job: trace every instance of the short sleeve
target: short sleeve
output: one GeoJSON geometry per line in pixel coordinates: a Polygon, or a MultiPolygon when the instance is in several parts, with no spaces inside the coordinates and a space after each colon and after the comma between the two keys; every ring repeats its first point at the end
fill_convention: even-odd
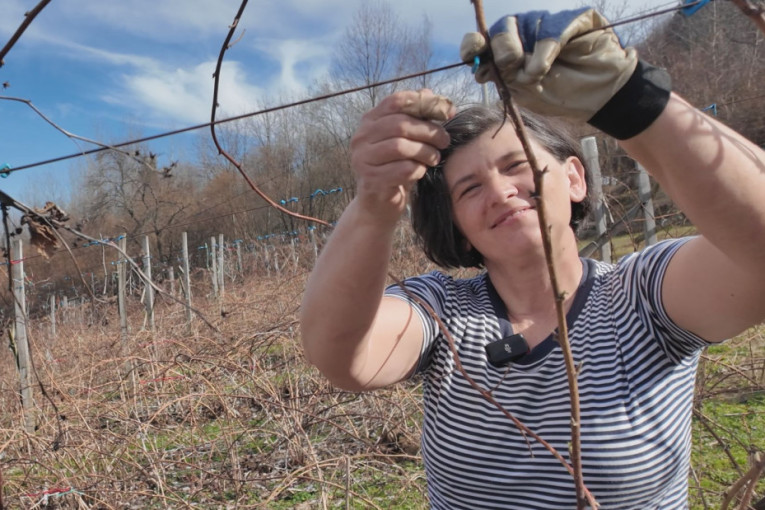
{"type": "Polygon", "coordinates": [[[440,333],[439,325],[432,315],[428,307],[442,320],[446,320],[446,298],[448,285],[451,278],[439,272],[434,272],[404,280],[402,283],[406,290],[402,289],[400,285],[396,284],[389,286],[385,291],[385,295],[395,297],[403,300],[410,304],[417,314],[422,324],[424,334],[422,351],[414,374],[418,374],[422,372],[428,367],[435,342],[440,333]]]}
{"type": "Polygon", "coordinates": [[[617,265],[627,297],[644,324],[648,327],[667,355],[675,363],[680,363],[686,358],[695,354],[710,343],[691,332],[678,326],[667,314],[662,301],[662,287],[666,270],[673,255],[689,238],[662,241],[636,253],[624,257],[617,265]]]}

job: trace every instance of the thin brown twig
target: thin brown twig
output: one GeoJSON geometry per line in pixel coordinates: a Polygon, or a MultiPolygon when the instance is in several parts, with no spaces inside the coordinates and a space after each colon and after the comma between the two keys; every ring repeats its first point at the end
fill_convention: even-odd
{"type": "Polygon", "coordinates": [[[491,53],[490,38],[483,11],[482,0],[470,0],[474,4],[478,30],[486,39],[488,50],[488,59],[494,74],[494,81],[504,105],[512,120],[517,134],[533,172],[535,188],[534,197],[536,202],[545,256],[554,297],[558,323],[557,339],[562,351],[565,362],[571,405],[571,449],[570,453],[576,490],[577,509],[583,509],[587,502],[593,508],[597,508],[597,503],[584,484],[582,473],[580,422],[580,406],[577,379],[577,371],[569,343],[567,324],[564,307],[565,294],[560,288],[555,268],[552,244],[546,208],[543,198],[543,185],[546,168],[540,169],[537,159],[527,136],[523,122],[513,101],[509,88],[502,78],[491,53]]]}
{"type": "Polygon", "coordinates": [[[219,84],[223,59],[226,52],[230,46],[230,42],[235,32],[241,17],[249,0],[242,0],[238,11],[230,27],[219,54],[214,74],[214,88],[210,124],[212,139],[219,153],[227,159],[239,172],[251,188],[255,192],[272,207],[285,214],[295,218],[320,224],[330,228],[333,226],[329,222],[309,216],[293,212],[278,204],[272,199],[254,183],[244,170],[243,165],[222,148],[217,138],[215,128],[215,122],[216,112],[219,105],[218,100],[219,84]]]}
{"type": "MultiPolygon", "coordinates": [[[[63,128],[54,122],[35,106],[32,104],[31,100],[16,97],[6,96],[0,96],[0,100],[14,101],[22,103],[26,105],[30,108],[47,123],[62,134],[76,142],[77,140],[92,144],[99,146],[103,150],[111,150],[120,153],[124,155],[152,171],[162,175],[166,175],[150,165],[144,160],[140,159],[129,151],[123,150],[116,146],[108,144],[84,137],[71,132],[63,128]]],[[[81,149],[81,156],[87,153],[81,149]]]]}
{"type": "Polygon", "coordinates": [[[751,473],[750,482],[741,498],[740,503],[739,510],[749,510],[749,505],[754,495],[754,491],[758,481],[765,470],[765,455],[761,452],[755,452],[750,457],[752,465],[750,472],[751,473]]]}
{"type": "MultiPolygon", "coordinates": [[[[257,111],[186,127],[149,136],[118,143],[112,146],[116,147],[122,147],[154,140],[221,124],[253,117],[325,100],[385,85],[457,68],[464,67],[465,63],[460,62],[415,73],[339,91],[272,107],[262,109],[257,111]]],[[[4,170],[3,173],[10,173],[96,153],[108,149],[102,148],[96,148],[80,153],[76,153],[18,166],[4,170]]]]}
{"type": "Polygon", "coordinates": [[[46,7],[50,0],[41,0],[32,10],[25,13],[25,18],[19,27],[6,44],[0,51],[0,67],[4,66],[4,58],[39,13],[46,7]]]}
{"type": "MultiPolygon", "coordinates": [[[[701,354],[701,358],[711,363],[716,364],[723,367],[740,376],[745,379],[755,387],[759,386],[758,381],[753,377],[745,373],[740,369],[734,366],[724,362],[718,359],[713,358],[708,355],[701,354]]],[[[754,360],[755,358],[753,354],[749,357],[754,360]]],[[[754,363],[751,368],[754,369],[754,363]]]]}
{"type": "Polygon", "coordinates": [[[66,241],[55,226],[52,224],[50,219],[42,215],[36,215],[38,218],[46,223],[54,234],[63,245],[70,256],[77,272],[78,277],[92,299],[93,307],[95,307],[97,302],[104,303],[105,301],[98,298],[96,296],[93,289],[88,284],[85,280],[84,275],[77,259],[66,241]]]}
{"type": "Polygon", "coordinates": [[[93,299],[96,299],[92,291],[82,277],[78,264],[68,245],[58,231],[58,229],[64,229],[75,235],[92,242],[110,247],[119,252],[132,267],[143,281],[160,294],[188,308],[204,322],[209,328],[218,333],[221,331],[214,325],[198,310],[190,306],[182,300],[173,296],[157,285],[143,272],[127,253],[126,253],[115,243],[94,238],[77,230],[62,222],[43,216],[32,208],[27,206],[0,190],[0,202],[5,206],[12,206],[25,214],[33,216],[40,219],[52,227],[51,229],[57,237],[65,246],[69,252],[77,268],[83,283],[93,299]]]}
{"type": "MultiPolygon", "coordinates": [[[[286,478],[276,487],[262,503],[262,506],[266,507],[272,501],[282,492],[286,489],[293,480],[300,479],[311,479],[305,474],[312,470],[320,468],[323,466],[336,466],[345,459],[352,458],[362,458],[369,455],[359,454],[358,455],[338,457],[315,462],[314,463],[300,468],[288,474],[286,478]]],[[[370,501],[358,494],[353,494],[375,508],[381,508],[370,501]]],[[[342,488],[339,484],[324,481],[324,482],[342,488]]]]}
{"type": "MultiPolygon", "coordinates": [[[[389,277],[395,280],[396,284],[406,293],[408,297],[421,305],[435,321],[447,340],[456,368],[469,384],[473,388],[485,399],[493,405],[509,419],[514,423],[524,437],[529,448],[531,448],[527,435],[532,437],[550,452],[567,470],[573,477],[575,473],[572,466],[553,446],[532,430],[506,409],[502,405],[491,393],[480,386],[467,372],[462,364],[453,338],[447,327],[433,309],[428,304],[410,292],[404,283],[389,273],[389,277]]],[[[583,492],[588,501],[594,502],[594,498],[587,488],[583,486],[583,492]]]]}
{"type": "Polygon", "coordinates": [[[693,409],[693,413],[700,422],[715,439],[731,462],[731,464],[741,477],[744,474],[738,463],[733,456],[730,450],[730,445],[723,440],[716,432],[713,428],[707,417],[700,411],[696,409],[693,409]]]}
{"type": "Polygon", "coordinates": [[[754,486],[762,473],[765,469],[765,455],[761,452],[755,452],[752,456],[751,466],[749,470],[732,485],[726,492],[721,506],[721,510],[726,510],[739,491],[749,482],[749,487],[742,497],[739,510],[747,510],[749,502],[751,501],[754,486]]]}
{"type": "MultiPolygon", "coordinates": [[[[356,87],[322,95],[249,113],[217,120],[215,125],[239,120],[324,100],[381,86],[416,78],[465,66],[464,61],[451,64],[356,87]]],[[[115,144],[114,147],[120,147],[144,142],[209,127],[211,123],[203,123],[115,144]]],[[[97,148],[80,153],[70,154],[32,163],[16,166],[5,171],[9,173],[45,165],[102,151],[107,148],[97,148]]],[[[678,11],[685,7],[689,7],[701,2],[703,0],[698,0],[691,3],[618,21],[595,30],[600,30],[630,23],[678,11]]],[[[760,96],[733,101],[736,102],[758,99],[760,96]]],[[[720,105],[732,104],[728,102],[720,105]]]]}
{"type": "Polygon", "coordinates": [[[696,471],[692,465],[690,469],[691,474],[695,482],[698,489],[698,495],[701,500],[705,510],[710,510],[706,500],[703,489],[701,485],[701,482],[696,471]]]}

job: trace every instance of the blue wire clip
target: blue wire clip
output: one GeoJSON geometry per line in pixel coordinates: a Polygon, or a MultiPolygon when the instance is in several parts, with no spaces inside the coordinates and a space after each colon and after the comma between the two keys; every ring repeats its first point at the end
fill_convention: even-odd
{"type": "Polygon", "coordinates": [[[476,55],[474,58],[474,61],[471,70],[472,74],[475,74],[477,71],[480,65],[480,57],[476,55]]]}
{"type": "Polygon", "coordinates": [[[687,7],[682,7],[681,12],[687,17],[691,16],[700,9],[711,0],[684,0],[682,5],[687,5],[687,7]]]}
{"type": "Polygon", "coordinates": [[[701,109],[702,112],[708,111],[712,111],[712,115],[716,117],[718,114],[717,105],[716,103],[712,103],[712,104],[706,107],[701,109]]]}
{"type": "Polygon", "coordinates": [[[0,177],[5,178],[6,178],[11,174],[6,170],[8,170],[12,169],[10,165],[6,163],[4,163],[0,168],[0,177]]]}

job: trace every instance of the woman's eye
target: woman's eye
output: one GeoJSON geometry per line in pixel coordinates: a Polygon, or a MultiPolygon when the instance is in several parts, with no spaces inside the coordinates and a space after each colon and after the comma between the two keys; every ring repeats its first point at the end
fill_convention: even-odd
{"type": "Polygon", "coordinates": [[[510,164],[505,168],[504,173],[509,174],[521,171],[527,167],[529,163],[525,160],[517,161],[510,164]]]}
{"type": "Polygon", "coordinates": [[[479,188],[479,184],[470,184],[465,187],[460,194],[460,198],[468,195],[479,188]]]}

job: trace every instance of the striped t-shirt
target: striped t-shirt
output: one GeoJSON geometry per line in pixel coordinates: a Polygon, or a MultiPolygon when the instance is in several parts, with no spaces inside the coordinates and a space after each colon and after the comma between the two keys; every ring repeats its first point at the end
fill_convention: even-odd
{"type": "MultiPolygon", "coordinates": [[[[578,379],[581,408],[581,435],[584,482],[603,509],[687,509],[687,477],[689,473],[691,416],[695,374],[701,349],[708,343],[674,324],[665,313],[661,299],[662,279],[671,256],[683,241],[664,241],[613,265],[583,259],[584,274],[567,319],[574,362],[581,367],[578,379]]],[[[574,478],[540,443],[523,436],[508,418],[473,389],[456,368],[446,339],[429,313],[418,303],[413,303],[426,331],[423,352],[417,371],[424,377],[424,420],[421,443],[432,509],[576,509],[574,478]]],[[[520,360],[498,369],[487,362],[484,345],[512,334],[505,307],[486,274],[469,279],[454,279],[438,271],[406,280],[406,287],[435,310],[453,336],[463,367],[482,388],[491,390],[502,406],[549,443],[568,460],[570,436],[570,399],[562,352],[551,335],[520,360]]],[[[401,290],[394,286],[385,292],[409,300],[401,290]]]]}

